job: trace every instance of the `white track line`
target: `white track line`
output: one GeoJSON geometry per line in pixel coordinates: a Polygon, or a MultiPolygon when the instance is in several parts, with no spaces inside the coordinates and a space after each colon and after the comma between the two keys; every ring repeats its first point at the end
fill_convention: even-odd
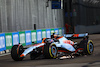
{"type": "Polygon", "coordinates": [[[0,55],[0,57],[3,56],[10,55],[12,53],[6,53],[8,54],[4,54],[0,55]]]}

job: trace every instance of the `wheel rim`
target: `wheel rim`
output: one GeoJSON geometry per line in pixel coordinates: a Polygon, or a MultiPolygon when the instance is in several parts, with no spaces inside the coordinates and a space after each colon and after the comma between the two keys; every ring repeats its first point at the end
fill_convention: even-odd
{"type": "Polygon", "coordinates": [[[91,54],[93,51],[93,44],[91,43],[89,43],[89,50],[91,54]]]}
{"type": "Polygon", "coordinates": [[[18,52],[19,57],[24,51],[23,46],[20,46],[18,52]]]}
{"type": "Polygon", "coordinates": [[[94,48],[92,40],[89,40],[87,46],[87,48],[88,54],[92,54],[94,50],[94,48]]]}
{"type": "Polygon", "coordinates": [[[55,56],[56,56],[57,50],[55,46],[52,46],[51,49],[52,55],[55,56]]]}
{"type": "Polygon", "coordinates": [[[52,58],[56,58],[57,56],[57,48],[55,44],[51,44],[49,47],[49,53],[52,58]]]}

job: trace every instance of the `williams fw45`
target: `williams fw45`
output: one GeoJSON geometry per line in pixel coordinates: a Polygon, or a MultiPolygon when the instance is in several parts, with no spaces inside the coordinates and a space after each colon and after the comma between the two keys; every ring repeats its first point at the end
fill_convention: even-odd
{"type": "Polygon", "coordinates": [[[30,55],[30,59],[34,60],[35,59],[40,56],[43,56],[45,58],[58,58],[62,56],[71,55],[69,56],[82,55],[87,55],[85,54],[91,55],[93,52],[94,48],[92,40],[90,40],[88,39],[88,35],[87,33],[85,34],[80,34],[66,35],[62,36],[56,35],[54,35],[54,38],[50,39],[52,38],[44,38],[42,39],[42,43],[36,44],[32,46],[27,48],[23,48],[23,46],[21,44],[15,45],[12,47],[11,52],[11,56],[13,60],[18,61],[22,61],[24,57],[25,58],[29,53],[30,55]],[[81,38],[79,37],[83,37],[83,38],[79,43],[72,41],[71,40],[71,39],[76,38],[81,38]]]}

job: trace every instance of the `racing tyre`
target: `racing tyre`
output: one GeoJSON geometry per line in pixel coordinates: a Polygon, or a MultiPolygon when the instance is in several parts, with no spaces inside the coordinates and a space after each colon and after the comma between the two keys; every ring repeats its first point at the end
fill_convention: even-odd
{"type": "Polygon", "coordinates": [[[43,54],[45,58],[56,58],[57,56],[58,50],[55,44],[53,43],[46,43],[44,46],[43,54]]]}
{"type": "Polygon", "coordinates": [[[23,46],[22,45],[18,47],[18,45],[14,45],[11,50],[11,56],[13,60],[18,61],[22,61],[23,59],[24,58],[19,56],[24,52],[23,46]]]}
{"type": "Polygon", "coordinates": [[[92,40],[88,40],[87,44],[85,46],[85,50],[86,54],[92,55],[90,54],[92,54],[94,50],[94,46],[92,40]]]}
{"type": "Polygon", "coordinates": [[[91,55],[92,54],[94,50],[94,46],[92,40],[83,40],[80,42],[80,46],[82,47],[79,47],[84,49],[83,53],[86,54],[91,55]]]}

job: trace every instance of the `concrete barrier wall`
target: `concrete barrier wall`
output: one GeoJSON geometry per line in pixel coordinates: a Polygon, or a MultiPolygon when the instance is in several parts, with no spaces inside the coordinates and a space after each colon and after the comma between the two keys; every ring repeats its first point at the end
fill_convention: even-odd
{"type": "Polygon", "coordinates": [[[0,0],[0,32],[12,32],[17,31],[28,30],[32,30],[34,28],[34,24],[36,24],[36,28],[39,29],[55,28],[63,27],[64,26],[63,23],[63,10],[61,9],[51,9],[51,0],[0,0]]]}
{"type": "Polygon", "coordinates": [[[78,26],[75,26],[75,33],[86,33],[84,32],[93,33],[99,33],[100,31],[100,25],[87,26],[80,25],[76,25],[78,26]]]}

